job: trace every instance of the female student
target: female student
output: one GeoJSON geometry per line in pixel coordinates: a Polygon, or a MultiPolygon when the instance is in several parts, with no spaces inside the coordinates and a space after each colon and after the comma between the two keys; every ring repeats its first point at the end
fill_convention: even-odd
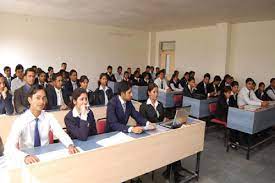
{"type": "Polygon", "coordinates": [[[35,147],[44,146],[49,144],[49,132],[52,131],[55,137],[56,137],[67,147],[70,154],[73,154],[79,152],[68,135],[64,131],[61,127],[59,123],[52,114],[48,113],[43,110],[45,106],[47,101],[46,94],[44,87],[39,85],[33,87],[30,91],[28,95],[28,101],[31,107],[27,110],[14,121],[12,128],[7,140],[5,147],[5,155],[19,162],[24,162],[28,164],[39,162],[39,160],[37,156],[23,152],[21,149],[31,148],[35,147]]]}
{"type": "Polygon", "coordinates": [[[93,105],[94,101],[93,99],[94,95],[93,97],[93,93],[92,91],[88,89],[89,80],[87,76],[86,75],[82,75],[84,76],[81,76],[79,81],[80,85],[80,88],[84,89],[85,90],[86,90],[88,97],[89,104],[90,106],[93,105]]]}
{"type": "Polygon", "coordinates": [[[172,76],[170,81],[169,84],[170,87],[172,91],[183,91],[183,87],[181,85],[178,77],[178,73],[176,71],[172,76]]]}
{"type": "Polygon", "coordinates": [[[64,119],[67,130],[67,132],[72,139],[78,139],[84,141],[86,141],[89,136],[95,135],[97,134],[96,125],[93,113],[89,108],[88,99],[88,94],[86,90],[82,88],[77,88],[72,94],[72,102],[73,108],[72,110],[68,112],[64,119]]]}
{"type": "Polygon", "coordinates": [[[108,80],[108,78],[106,74],[105,73],[101,73],[99,79],[98,83],[98,87],[94,92],[94,104],[97,105],[107,105],[109,100],[113,97],[113,93],[112,89],[107,86],[108,80]]]}
{"type": "Polygon", "coordinates": [[[148,88],[147,93],[149,97],[146,102],[141,105],[139,110],[143,117],[147,119],[149,121],[153,123],[162,122],[164,119],[164,109],[162,103],[161,104],[158,100],[158,86],[154,83],[150,83],[148,86],[148,88]]]}
{"type": "MultiPolygon", "coordinates": [[[[146,102],[141,105],[139,110],[142,116],[149,121],[149,122],[154,123],[165,121],[166,121],[165,117],[164,110],[162,103],[158,102],[158,86],[154,83],[150,83],[148,86],[148,88],[147,93],[149,97],[146,102]]],[[[168,165],[166,170],[163,174],[163,175],[167,180],[170,174],[171,167],[171,165],[174,172],[175,170],[175,181],[178,182],[181,178],[181,176],[179,172],[182,169],[180,160],[176,162],[169,165],[168,165]]]]}
{"type": "Polygon", "coordinates": [[[217,118],[221,120],[226,122],[227,121],[227,117],[229,105],[229,101],[231,94],[232,90],[230,86],[225,86],[224,89],[217,102],[216,117],[217,118]]]}
{"type": "Polygon", "coordinates": [[[265,101],[263,100],[267,100],[267,99],[265,91],[265,84],[262,82],[260,82],[258,86],[258,88],[255,92],[255,94],[257,97],[259,99],[265,101]]]}
{"type": "Polygon", "coordinates": [[[4,76],[1,73],[0,75],[0,114],[13,114],[14,110],[14,108],[12,102],[12,96],[9,91],[7,87],[7,83],[4,76]]]}

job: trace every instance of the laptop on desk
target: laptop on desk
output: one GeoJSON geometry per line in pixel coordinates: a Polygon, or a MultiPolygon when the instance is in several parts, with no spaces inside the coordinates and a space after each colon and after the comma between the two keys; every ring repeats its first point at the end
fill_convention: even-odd
{"type": "Polygon", "coordinates": [[[172,129],[179,128],[184,124],[187,122],[188,117],[190,114],[191,106],[186,106],[176,110],[176,113],[173,120],[171,121],[165,122],[161,122],[159,125],[164,127],[172,129]]]}

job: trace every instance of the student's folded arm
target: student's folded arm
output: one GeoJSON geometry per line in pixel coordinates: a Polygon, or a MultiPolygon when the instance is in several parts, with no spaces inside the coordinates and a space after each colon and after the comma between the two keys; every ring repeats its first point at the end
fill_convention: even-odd
{"type": "Polygon", "coordinates": [[[126,126],[126,125],[119,123],[119,122],[115,113],[115,107],[113,103],[109,102],[107,108],[107,121],[108,123],[110,128],[114,131],[121,131],[127,133],[129,127],[126,126]]]}
{"type": "Polygon", "coordinates": [[[137,111],[136,110],[132,103],[128,106],[130,106],[131,112],[131,117],[133,117],[137,123],[143,126],[145,126],[147,121],[142,115],[140,115],[142,114],[137,111]]]}
{"type": "Polygon", "coordinates": [[[25,157],[29,154],[24,153],[24,152],[19,150],[18,147],[21,134],[21,126],[22,121],[19,119],[17,119],[13,124],[12,128],[6,142],[5,147],[4,154],[10,159],[14,159],[19,162],[24,162],[25,157]]]}
{"type": "Polygon", "coordinates": [[[78,125],[74,119],[67,116],[65,116],[65,119],[64,119],[66,127],[69,132],[73,134],[74,137],[80,140],[85,141],[87,140],[89,133],[89,128],[88,124],[89,124],[87,121],[81,120],[80,119],[79,126],[78,125]]]}
{"type": "Polygon", "coordinates": [[[70,145],[74,144],[73,143],[71,139],[68,135],[69,134],[66,134],[59,123],[56,119],[52,114],[48,114],[50,118],[49,120],[50,120],[51,129],[54,135],[67,147],[70,145]]]}

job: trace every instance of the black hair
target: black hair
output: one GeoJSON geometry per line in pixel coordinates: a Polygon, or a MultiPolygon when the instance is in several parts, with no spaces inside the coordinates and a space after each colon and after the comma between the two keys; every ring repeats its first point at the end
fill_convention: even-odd
{"type": "Polygon", "coordinates": [[[224,77],[224,81],[231,78],[232,77],[228,74],[227,73],[224,77]]]}
{"type": "Polygon", "coordinates": [[[35,65],[34,64],[31,68],[35,69],[36,68],[38,67],[35,65]]]}
{"type": "Polygon", "coordinates": [[[34,87],[33,85],[28,93],[28,97],[32,98],[32,96],[36,94],[38,91],[43,90],[46,94],[45,88],[41,85],[34,85],[34,87]]]}
{"type": "Polygon", "coordinates": [[[107,66],[107,70],[110,69],[112,69],[112,67],[113,66],[109,65],[107,66]]]}
{"type": "Polygon", "coordinates": [[[19,65],[16,65],[15,69],[15,73],[17,70],[23,70],[24,72],[24,68],[21,64],[17,64],[19,65]]]}
{"type": "Polygon", "coordinates": [[[107,78],[107,82],[108,81],[108,77],[106,73],[101,73],[99,77],[98,83],[98,87],[101,85],[100,80],[104,77],[106,77],[107,78]]]}
{"type": "Polygon", "coordinates": [[[85,89],[81,88],[78,88],[74,90],[72,94],[72,98],[70,107],[73,108],[74,106],[73,100],[74,101],[75,99],[75,101],[82,95],[80,94],[86,93],[87,95],[87,91],[85,89]]]}
{"type": "Polygon", "coordinates": [[[54,69],[52,68],[54,67],[49,66],[48,68],[48,72],[54,69]]]}
{"type": "Polygon", "coordinates": [[[271,84],[274,80],[275,82],[275,78],[271,78],[270,81],[271,84]]]}
{"type": "Polygon", "coordinates": [[[225,93],[233,91],[232,90],[231,86],[225,86],[223,92],[225,93]]]}
{"type": "Polygon", "coordinates": [[[147,94],[148,96],[148,93],[152,91],[154,88],[158,88],[158,86],[154,83],[149,83],[148,85],[147,94]]]}
{"type": "Polygon", "coordinates": [[[254,83],[254,80],[251,78],[247,78],[246,81],[246,85],[249,81],[250,82],[254,83]]]}
{"type": "Polygon", "coordinates": [[[9,69],[10,70],[12,69],[8,66],[5,66],[4,68],[4,72],[5,71],[9,69]]]}
{"type": "Polygon", "coordinates": [[[120,86],[118,90],[119,95],[123,94],[121,93],[125,93],[130,89],[131,89],[130,83],[129,85],[127,82],[121,82],[120,86]]]}
{"type": "Polygon", "coordinates": [[[128,70],[127,72],[126,70],[124,73],[125,76],[125,74],[129,74],[128,70]]]}
{"type": "Polygon", "coordinates": [[[85,81],[86,79],[89,83],[89,80],[87,76],[86,75],[82,75],[79,80],[80,83],[85,81]]]}
{"type": "Polygon", "coordinates": [[[194,80],[195,82],[195,78],[194,77],[190,77],[188,80],[188,82],[190,82],[194,80]]]}
{"type": "Polygon", "coordinates": [[[56,73],[52,75],[52,81],[56,81],[58,77],[63,77],[61,72],[57,73],[56,73]]]}
{"type": "Polygon", "coordinates": [[[165,69],[163,69],[159,71],[159,75],[161,73],[165,74],[165,69]]]}
{"type": "Polygon", "coordinates": [[[221,77],[218,75],[217,74],[214,78],[214,81],[221,81],[221,77]]]}
{"type": "Polygon", "coordinates": [[[122,69],[122,66],[118,66],[117,70],[120,69],[122,69]]]}
{"type": "Polygon", "coordinates": [[[47,75],[46,74],[42,69],[39,73],[38,71],[38,77],[42,74],[43,74],[47,75]]]}
{"type": "Polygon", "coordinates": [[[231,87],[238,86],[239,86],[239,83],[237,81],[233,81],[231,84],[231,87]]]}
{"type": "Polygon", "coordinates": [[[152,67],[148,65],[147,64],[146,69],[150,69],[152,67]]]}
{"type": "Polygon", "coordinates": [[[33,68],[29,68],[25,70],[25,74],[26,76],[28,72],[31,72],[36,73],[36,72],[33,68]]]}
{"type": "Polygon", "coordinates": [[[70,70],[69,74],[70,76],[74,73],[78,74],[76,73],[78,72],[74,69],[73,69],[71,70],[70,70]]]}
{"type": "Polygon", "coordinates": [[[190,75],[189,72],[185,72],[184,76],[189,75],[190,75]]]}
{"type": "Polygon", "coordinates": [[[260,87],[264,85],[265,87],[265,83],[264,82],[260,82],[258,86],[260,87]]]}
{"type": "Polygon", "coordinates": [[[190,70],[189,75],[195,74],[195,71],[191,71],[190,70]]]}
{"type": "Polygon", "coordinates": [[[205,75],[204,73],[204,78],[209,78],[210,80],[210,75],[211,74],[207,73],[205,75]]]}
{"type": "Polygon", "coordinates": [[[60,65],[68,65],[66,64],[68,63],[64,62],[60,65]]]}

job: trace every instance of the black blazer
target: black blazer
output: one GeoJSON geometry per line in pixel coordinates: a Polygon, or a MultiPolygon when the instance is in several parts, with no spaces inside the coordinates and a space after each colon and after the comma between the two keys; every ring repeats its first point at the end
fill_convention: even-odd
{"type": "Polygon", "coordinates": [[[238,108],[237,100],[238,96],[238,95],[237,93],[235,98],[233,95],[230,96],[229,101],[229,106],[232,107],[238,108]]]}
{"type": "Polygon", "coordinates": [[[227,103],[226,98],[224,95],[224,94],[220,96],[217,102],[217,107],[215,116],[217,116],[215,117],[223,121],[227,121],[228,110],[229,106],[227,103]]]}
{"type": "MultiPolygon", "coordinates": [[[[105,95],[103,90],[99,90],[99,88],[98,88],[94,91],[93,104],[96,105],[105,105],[105,95]]],[[[107,92],[106,90],[106,94],[109,102],[110,99],[111,101],[111,99],[114,95],[112,89],[108,87],[107,92]]]]}
{"type": "Polygon", "coordinates": [[[209,90],[209,84],[206,85],[206,89],[207,91],[205,94],[204,82],[202,81],[197,85],[196,89],[197,87],[197,92],[198,94],[205,95],[207,98],[207,94],[210,93],[209,90]]]}
{"type": "Polygon", "coordinates": [[[139,86],[148,86],[150,82],[151,83],[154,82],[150,79],[146,82],[143,78],[141,79],[140,80],[139,86]]]}
{"type": "MultiPolygon", "coordinates": [[[[69,97],[70,96],[72,96],[73,91],[73,87],[70,79],[69,81],[65,82],[64,86],[64,90],[65,94],[69,97]]],[[[75,82],[77,83],[77,87],[81,86],[80,85],[78,80],[75,82]]]]}
{"type": "Polygon", "coordinates": [[[142,115],[137,111],[136,110],[131,101],[126,102],[126,110],[124,114],[123,108],[119,99],[119,96],[115,96],[108,102],[107,109],[107,121],[106,130],[107,132],[116,131],[121,131],[127,133],[129,128],[127,125],[128,121],[130,116],[135,119],[135,120],[139,125],[144,126],[146,125],[146,119],[144,119],[142,115]]]}
{"type": "Polygon", "coordinates": [[[94,92],[90,90],[86,93],[88,94],[88,98],[89,104],[90,106],[94,105],[94,92]]]}
{"type": "Polygon", "coordinates": [[[77,139],[79,140],[86,141],[87,140],[89,136],[96,135],[97,133],[96,124],[93,113],[91,110],[89,111],[88,116],[86,121],[81,119],[78,117],[73,117],[73,114],[72,109],[65,117],[64,119],[67,130],[68,135],[73,139],[77,139]]]}
{"type": "Polygon", "coordinates": [[[4,100],[1,95],[0,100],[0,114],[9,114],[7,115],[13,114],[14,110],[14,108],[12,102],[12,96],[9,92],[8,90],[6,98],[4,100]]]}
{"type": "Polygon", "coordinates": [[[216,92],[219,92],[220,91],[220,87],[218,85],[214,85],[213,82],[209,84],[208,87],[207,91],[210,93],[214,92],[216,89],[216,92]]]}
{"type": "Polygon", "coordinates": [[[268,100],[267,94],[266,94],[264,90],[262,93],[257,89],[255,92],[255,96],[256,95],[258,99],[265,101],[268,100]]]}
{"type": "Polygon", "coordinates": [[[164,115],[164,109],[162,103],[159,102],[159,103],[156,109],[157,109],[158,113],[159,113],[159,117],[157,117],[157,113],[154,108],[151,104],[147,104],[145,103],[147,102],[143,103],[140,107],[139,111],[144,118],[153,123],[162,122],[165,116],[164,115]]]}
{"type": "MultiPolygon", "coordinates": [[[[57,97],[56,92],[54,87],[50,85],[48,85],[48,87],[46,89],[46,93],[48,102],[46,108],[48,110],[52,110],[59,109],[59,106],[57,104],[57,97]]],[[[69,96],[65,95],[65,93],[63,89],[61,89],[64,102],[67,106],[71,103],[70,102],[69,96]]]]}
{"type": "Polygon", "coordinates": [[[114,74],[109,75],[107,71],[106,75],[107,73],[107,77],[108,81],[116,82],[116,80],[114,74]]]}
{"type": "Polygon", "coordinates": [[[137,79],[133,78],[132,81],[132,85],[135,85],[140,86],[141,82],[142,79],[140,78],[137,79]]]}
{"type": "Polygon", "coordinates": [[[184,88],[183,93],[184,96],[193,98],[194,97],[193,93],[194,95],[194,89],[192,93],[191,91],[188,87],[188,85],[184,88]]]}
{"type": "Polygon", "coordinates": [[[182,87],[184,88],[188,86],[188,84],[187,80],[183,77],[179,82],[182,87]]]}

